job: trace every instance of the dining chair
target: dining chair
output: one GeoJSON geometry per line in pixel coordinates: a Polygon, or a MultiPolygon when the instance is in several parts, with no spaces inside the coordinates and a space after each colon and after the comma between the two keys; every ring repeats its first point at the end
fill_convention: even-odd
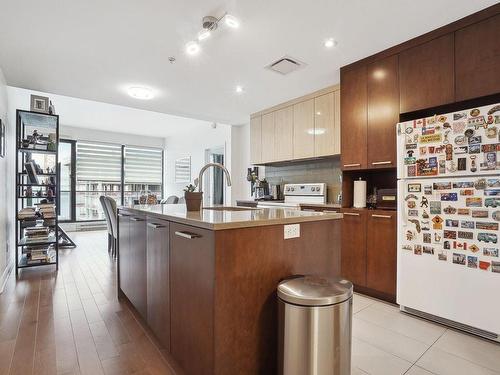
{"type": "Polygon", "coordinates": [[[184,197],[180,197],[178,200],[177,204],[185,204],[185,199],[184,197]]]}
{"type": "Polygon", "coordinates": [[[105,203],[107,207],[109,214],[113,237],[112,240],[112,257],[116,257],[117,252],[118,236],[117,210],[117,206],[116,202],[113,198],[107,197],[105,197],[105,203]]]}
{"type": "Polygon", "coordinates": [[[160,204],[177,204],[179,200],[178,196],[172,195],[167,198],[160,201],[160,204]]]}
{"type": "Polygon", "coordinates": [[[102,195],[99,198],[102,208],[106,222],[107,229],[108,233],[108,253],[112,252],[113,246],[114,237],[112,229],[111,221],[107,205],[106,204],[106,197],[102,195]]]}

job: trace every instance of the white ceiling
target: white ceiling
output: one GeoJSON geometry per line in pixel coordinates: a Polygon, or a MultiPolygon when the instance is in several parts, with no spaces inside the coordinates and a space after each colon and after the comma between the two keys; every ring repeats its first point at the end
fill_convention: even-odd
{"type": "Polygon", "coordinates": [[[339,82],[339,67],[446,24],[498,2],[494,0],[381,0],[377,1],[359,0],[240,0],[176,0],[87,0],[83,1],[39,0],[1,1],[0,22],[0,64],[9,85],[46,92],[237,125],[246,122],[250,113],[339,82]],[[201,18],[206,15],[220,15],[227,10],[241,21],[241,28],[220,30],[202,44],[202,50],[198,56],[187,56],[184,52],[184,44],[194,38],[201,27],[201,18]],[[286,54],[305,62],[307,67],[284,77],[264,69],[267,64],[286,54]],[[152,101],[138,101],[127,96],[124,89],[133,84],[151,86],[158,94],[152,101]],[[327,36],[338,40],[338,47],[326,50],[322,43],[327,36]],[[234,90],[237,83],[245,87],[244,95],[236,95],[234,90]],[[168,56],[176,56],[175,65],[168,62],[168,56]]]}

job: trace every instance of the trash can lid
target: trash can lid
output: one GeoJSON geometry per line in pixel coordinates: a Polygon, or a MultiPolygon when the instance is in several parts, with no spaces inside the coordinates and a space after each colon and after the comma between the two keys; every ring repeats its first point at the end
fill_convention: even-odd
{"type": "Polygon", "coordinates": [[[353,286],[350,281],[340,278],[332,278],[313,276],[303,276],[282,281],[277,287],[278,297],[284,301],[297,305],[310,306],[321,306],[337,304],[347,300],[353,295],[353,286]]]}

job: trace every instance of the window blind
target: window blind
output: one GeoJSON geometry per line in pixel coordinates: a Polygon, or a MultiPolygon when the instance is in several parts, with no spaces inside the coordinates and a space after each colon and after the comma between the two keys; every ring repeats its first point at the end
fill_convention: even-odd
{"type": "Polygon", "coordinates": [[[76,173],[77,181],[96,181],[117,182],[121,182],[121,145],[100,143],[78,141],[76,145],[76,173]]]}
{"type": "Polygon", "coordinates": [[[162,184],[162,149],[131,146],[125,146],[125,160],[124,164],[125,174],[124,178],[125,180],[125,184],[162,184]]]}

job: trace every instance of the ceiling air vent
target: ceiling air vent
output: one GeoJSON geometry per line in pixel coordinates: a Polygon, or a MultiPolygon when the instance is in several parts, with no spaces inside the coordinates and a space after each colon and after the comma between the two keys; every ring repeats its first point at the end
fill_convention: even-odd
{"type": "Polygon", "coordinates": [[[267,66],[265,68],[281,74],[286,75],[298,69],[303,67],[305,64],[295,59],[288,56],[285,56],[267,66]]]}

